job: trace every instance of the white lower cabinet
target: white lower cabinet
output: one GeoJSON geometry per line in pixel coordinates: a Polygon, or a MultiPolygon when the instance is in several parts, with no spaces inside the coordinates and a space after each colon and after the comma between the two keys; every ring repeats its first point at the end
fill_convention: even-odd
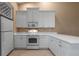
{"type": "MultiPolygon", "coordinates": [[[[38,49],[45,49],[49,48],[56,56],[79,56],[79,44],[73,44],[62,40],[56,37],[45,35],[39,35],[39,39],[40,37],[39,42],[39,46],[40,48],[38,49]]],[[[26,36],[22,35],[15,35],[15,41],[14,39],[15,43],[15,48],[26,48],[27,46],[27,41],[26,43],[27,39],[27,36],[25,35],[26,36]]],[[[9,37],[6,35],[4,35],[8,37],[7,38],[9,37]]],[[[3,38],[4,38],[4,37],[3,36],[3,38]]],[[[6,44],[6,43],[5,42],[5,44],[6,44]]],[[[8,43],[7,42],[7,44],[8,44],[8,43]]],[[[5,47],[5,49],[6,49],[6,48],[5,47]]]]}
{"type": "Polygon", "coordinates": [[[26,48],[26,36],[20,35],[16,35],[15,38],[14,42],[15,40],[15,48],[26,48]]]}
{"type": "Polygon", "coordinates": [[[60,48],[61,46],[61,51],[59,55],[64,56],[79,56],[79,44],[74,44],[62,41],[61,40],[61,44],[60,48]]]}
{"type": "Polygon", "coordinates": [[[40,40],[39,44],[40,48],[44,48],[47,49],[49,44],[49,40],[50,40],[48,36],[42,35],[40,35],[40,39],[39,42],[40,40]]]}
{"type": "Polygon", "coordinates": [[[58,52],[59,50],[58,56],[68,56],[69,54],[69,50],[71,46],[69,43],[59,40],[59,42],[58,43],[60,44],[58,44],[59,48],[58,52]]]}
{"type": "MultiPolygon", "coordinates": [[[[77,55],[77,51],[75,54],[75,49],[72,44],[70,44],[57,38],[53,37],[51,37],[50,40],[49,48],[52,52],[53,53],[57,56],[70,56],[71,55],[72,56],[77,55]]],[[[79,47],[77,50],[78,52],[79,47]]],[[[76,48],[77,48],[77,47],[76,46],[76,48]]],[[[79,56],[79,53],[78,54],[79,56]]]]}
{"type": "MultiPolygon", "coordinates": [[[[14,37],[15,41],[14,39],[15,43],[15,48],[26,48],[27,46],[27,41],[26,43],[27,39],[27,34],[26,36],[20,35],[15,35],[15,39],[14,37]]],[[[39,36],[39,46],[40,48],[44,48],[47,49],[49,44],[49,40],[50,40],[48,36],[42,35],[44,36],[40,35],[39,36]]]]}
{"type": "Polygon", "coordinates": [[[58,44],[58,40],[56,38],[52,37],[50,37],[50,41],[49,48],[52,52],[53,53],[56,55],[58,55],[58,47],[59,49],[57,42],[58,44]]]}
{"type": "Polygon", "coordinates": [[[49,43],[50,41],[49,46],[49,48],[54,54],[55,46],[54,40],[55,42],[54,38],[50,36],[50,40],[49,43]]]}

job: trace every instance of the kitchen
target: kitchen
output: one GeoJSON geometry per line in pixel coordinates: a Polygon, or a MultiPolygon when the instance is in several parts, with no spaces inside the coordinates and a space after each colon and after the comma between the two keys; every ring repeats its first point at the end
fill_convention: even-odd
{"type": "Polygon", "coordinates": [[[79,10],[79,3],[77,2],[68,2],[70,3],[64,2],[50,2],[46,3],[42,2],[0,2],[0,32],[1,32],[0,35],[0,53],[1,56],[79,56],[79,26],[79,10]]]}

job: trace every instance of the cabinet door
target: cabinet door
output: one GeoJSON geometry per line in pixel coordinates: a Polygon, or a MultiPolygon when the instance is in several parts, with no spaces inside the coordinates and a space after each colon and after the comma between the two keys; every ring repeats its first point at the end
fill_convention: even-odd
{"type": "Polygon", "coordinates": [[[58,55],[59,52],[58,51],[59,49],[58,42],[57,38],[51,37],[50,40],[50,47],[49,45],[50,48],[49,49],[56,55],[58,55]]]}
{"type": "Polygon", "coordinates": [[[27,27],[26,22],[27,24],[27,12],[25,11],[17,11],[16,16],[16,26],[19,27],[27,27]]]}
{"type": "Polygon", "coordinates": [[[33,15],[33,20],[34,22],[38,22],[39,15],[39,11],[38,8],[34,8],[33,13],[32,11],[33,15]]]}
{"type": "Polygon", "coordinates": [[[39,27],[55,27],[55,12],[51,11],[39,11],[39,27]]]}
{"type": "Polygon", "coordinates": [[[27,9],[27,16],[28,22],[32,22],[33,18],[33,13],[31,9],[27,9]]]}
{"type": "Polygon", "coordinates": [[[26,48],[26,36],[24,36],[16,35],[15,38],[15,48],[26,48]]]}
{"type": "Polygon", "coordinates": [[[52,42],[52,50],[55,55],[59,54],[58,53],[58,48],[57,44],[58,42],[56,38],[54,38],[54,40],[52,42]]]}
{"type": "Polygon", "coordinates": [[[58,39],[58,41],[57,39],[55,46],[56,44],[55,51],[56,52],[54,52],[56,56],[65,56],[69,55],[69,48],[70,48],[68,43],[66,43],[58,39]]]}
{"type": "Polygon", "coordinates": [[[52,44],[53,42],[52,41],[54,40],[50,39],[49,44],[49,49],[53,52],[52,46],[53,48],[52,44]]]}
{"type": "Polygon", "coordinates": [[[13,31],[13,21],[8,19],[4,17],[1,17],[1,31],[13,31]]]}
{"type": "Polygon", "coordinates": [[[68,56],[69,55],[71,50],[70,51],[71,45],[70,44],[63,41],[60,41],[59,48],[60,46],[59,55],[62,56],[68,56]]]}
{"type": "Polygon", "coordinates": [[[49,48],[53,53],[53,46],[54,38],[50,36],[49,37],[49,48]]]}
{"type": "Polygon", "coordinates": [[[11,32],[2,32],[1,35],[1,55],[6,56],[13,48],[13,33],[11,32]]]}
{"type": "Polygon", "coordinates": [[[38,9],[39,8],[28,8],[27,11],[27,16],[28,22],[36,22],[38,18],[38,12],[39,14],[38,9]]]}
{"type": "Polygon", "coordinates": [[[48,48],[49,40],[48,41],[48,36],[40,36],[40,48],[48,48]]]}

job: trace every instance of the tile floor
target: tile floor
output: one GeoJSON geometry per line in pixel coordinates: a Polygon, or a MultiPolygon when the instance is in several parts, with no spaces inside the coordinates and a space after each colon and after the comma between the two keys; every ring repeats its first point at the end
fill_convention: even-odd
{"type": "Polygon", "coordinates": [[[8,56],[53,56],[51,52],[48,50],[15,50],[8,56]]]}

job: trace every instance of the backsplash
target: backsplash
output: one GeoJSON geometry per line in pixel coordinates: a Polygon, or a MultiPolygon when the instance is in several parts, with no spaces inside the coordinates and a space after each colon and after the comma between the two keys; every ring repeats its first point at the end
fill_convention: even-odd
{"type": "MultiPolygon", "coordinates": [[[[52,28],[34,28],[40,32],[54,32],[56,31],[52,28]]],[[[29,28],[17,28],[16,31],[19,32],[26,32],[31,29],[29,28]]]]}

